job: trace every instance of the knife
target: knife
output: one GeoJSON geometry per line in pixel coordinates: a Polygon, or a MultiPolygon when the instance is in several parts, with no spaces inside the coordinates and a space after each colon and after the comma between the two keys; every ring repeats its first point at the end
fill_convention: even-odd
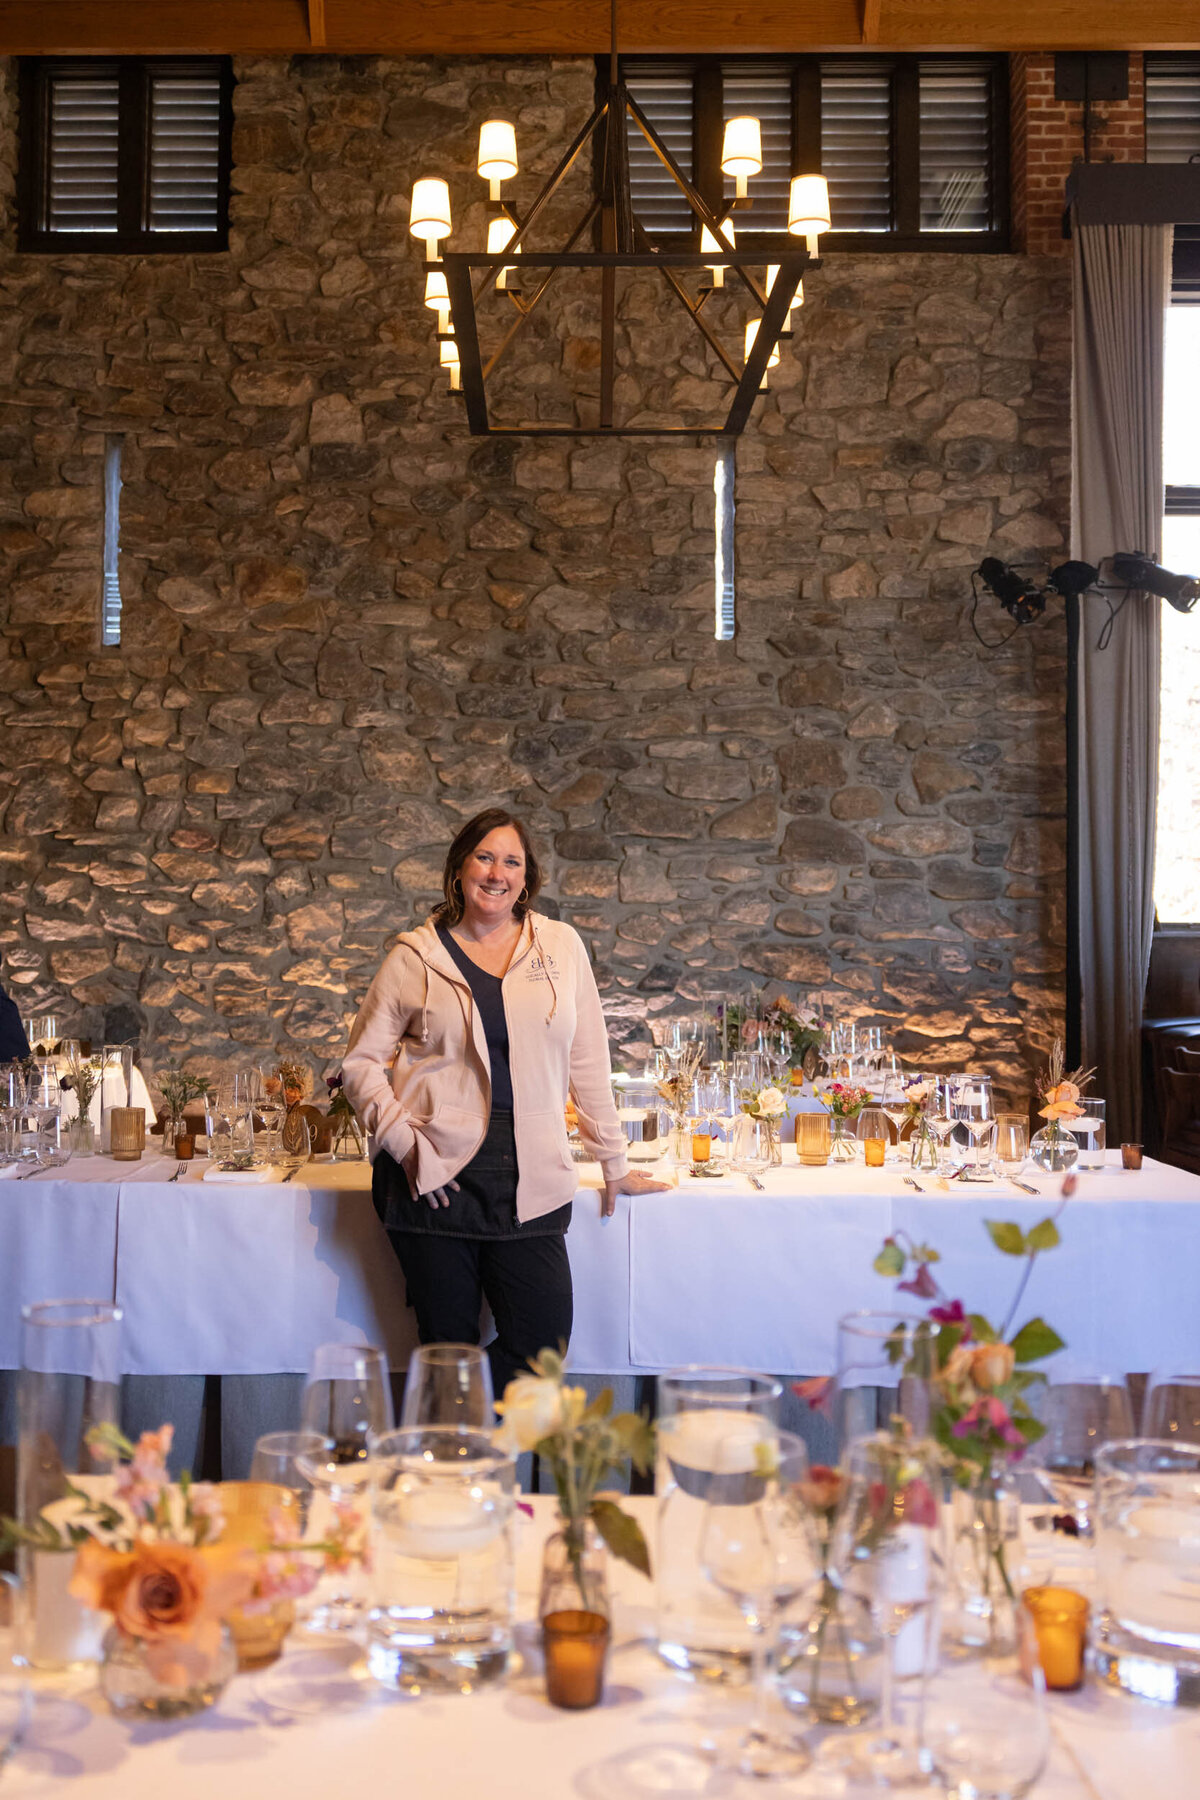
{"type": "Polygon", "coordinates": [[[765,1191],[764,1185],[755,1175],[747,1173],[747,1179],[756,1190],[761,1191],[765,1191]]]}
{"type": "Polygon", "coordinates": [[[1039,1192],[1036,1188],[1013,1177],[1008,1177],[1013,1185],[1023,1192],[1034,1197],[1041,1197],[1039,1192]]]}
{"type": "Polygon", "coordinates": [[[295,1166],[281,1177],[282,1183],[290,1182],[303,1165],[301,1164],[295,1166]]]}

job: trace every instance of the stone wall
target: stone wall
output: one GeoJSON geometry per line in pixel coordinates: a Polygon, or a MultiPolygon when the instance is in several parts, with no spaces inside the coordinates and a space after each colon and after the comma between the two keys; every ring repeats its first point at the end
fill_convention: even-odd
{"type": "MultiPolygon", "coordinates": [[[[589,63],[446,64],[310,58],[238,66],[234,224],[229,255],[138,259],[16,256],[10,218],[0,259],[0,544],[4,622],[0,666],[1,946],[11,991],[99,1038],[106,1008],[135,1008],[151,1062],[182,1052],[200,1066],[273,1043],[332,1062],[366,984],[395,933],[427,908],[452,831],[483,803],[518,807],[548,851],[549,893],[591,947],[616,1038],[644,1036],[647,1017],[699,995],[781,980],[894,1026],[915,1060],[990,1066],[1019,1092],[1060,1019],[1063,980],[1064,644],[1061,613],[986,651],[971,633],[969,573],[986,550],[1005,557],[1062,546],[1067,512],[1069,274],[1057,259],[834,255],[810,278],[796,336],[738,451],[738,638],[712,639],[712,443],[472,441],[436,370],[406,213],[410,181],[436,151],[478,230],[477,120],[505,109],[546,166],[589,103],[589,63]],[[102,447],[123,437],[123,645],[98,649],[102,447]]],[[[623,380],[645,374],[664,404],[692,405],[706,368],[665,306],[639,287],[628,298],[623,380]]],[[[524,380],[530,406],[550,375],[592,376],[596,322],[576,307],[562,324],[546,312],[524,380]]],[[[988,600],[979,629],[996,643],[1009,622],[988,600]]],[[[0,168],[12,162],[11,81],[0,168]]]]}

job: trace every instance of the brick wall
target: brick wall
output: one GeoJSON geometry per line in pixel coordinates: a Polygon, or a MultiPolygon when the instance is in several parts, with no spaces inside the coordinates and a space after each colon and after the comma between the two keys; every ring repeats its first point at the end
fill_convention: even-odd
{"type": "MultiPolygon", "coordinates": [[[[1011,117],[1013,242],[1016,249],[1035,255],[1067,255],[1070,245],[1061,233],[1065,183],[1072,166],[1084,156],[1084,118],[1081,104],[1055,100],[1055,60],[1053,54],[1027,54],[1011,57],[1011,117]]],[[[1143,161],[1145,153],[1143,57],[1136,52],[1129,56],[1129,88],[1127,100],[1095,102],[1091,108],[1090,157],[1092,161],[1143,161]]]]}

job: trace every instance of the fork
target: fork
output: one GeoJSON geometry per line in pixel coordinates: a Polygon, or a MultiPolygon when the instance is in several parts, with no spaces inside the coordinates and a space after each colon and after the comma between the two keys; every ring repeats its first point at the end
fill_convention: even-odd
{"type": "Polygon", "coordinates": [[[186,1162],[179,1160],[175,1172],[167,1179],[171,1183],[177,1182],[185,1171],[187,1166],[186,1162]]]}
{"type": "Polygon", "coordinates": [[[924,1193],[925,1190],[920,1183],[910,1176],[907,1175],[902,1178],[904,1184],[914,1189],[920,1193],[924,1193]]]}

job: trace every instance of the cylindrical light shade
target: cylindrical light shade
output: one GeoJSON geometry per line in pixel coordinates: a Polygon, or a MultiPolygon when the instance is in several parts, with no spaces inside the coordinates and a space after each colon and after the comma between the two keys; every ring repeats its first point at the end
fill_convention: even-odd
{"type": "MultiPolygon", "coordinates": [[[[745,357],[748,359],[757,336],[760,321],[756,320],[749,320],[745,328],[745,357]]],[[[773,347],[768,358],[767,368],[777,367],[780,362],[780,352],[777,342],[773,347]]]]}
{"type": "MultiPolygon", "coordinates": [[[[727,244],[722,245],[707,226],[702,226],[701,239],[702,252],[721,252],[727,245],[729,249],[735,248],[735,233],[731,220],[724,220],[719,228],[727,244]]],[[[722,288],[724,283],[724,264],[711,265],[714,288],[722,288]]]]}
{"type": "Polygon", "coordinates": [[[504,216],[490,218],[488,225],[487,250],[488,255],[495,255],[508,247],[515,233],[516,227],[510,219],[504,216]]]}
{"type": "MultiPolygon", "coordinates": [[[[794,295],[787,312],[784,329],[790,329],[792,311],[804,304],[803,284],[801,280],[797,285],[794,295]]],[[[769,265],[767,269],[766,292],[770,296],[779,273],[780,265],[769,265]]]]}
{"type": "Polygon", "coordinates": [[[444,367],[459,366],[460,358],[457,343],[453,338],[444,338],[439,341],[439,364],[444,367]]]}
{"type": "Polygon", "coordinates": [[[440,178],[420,178],[414,183],[410,219],[410,232],[416,237],[435,242],[449,235],[452,229],[449,191],[446,181],[440,178]]]}
{"type": "Polygon", "coordinates": [[[484,121],[480,128],[477,168],[480,176],[490,181],[502,181],[515,176],[518,170],[515,129],[510,122],[498,118],[484,121]]]}
{"type": "Polygon", "coordinates": [[[438,311],[448,311],[450,304],[447,282],[444,273],[435,270],[427,273],[424,296],[424,305],[438,311]]]}
{"type": "Polygon", "coordinates": [[[762,169],[761,136],[759,119],[747,116],[730,119],[725,123],[721,165],[722,171],[728,176],[741,177],[757,175],[762,169]]]}
{"type": "Polygon", "coordinates": [[[824,177],[819,175],[801,175],[791,179],[788,226],[789,233],[800,236],[814,236],[829,229],[831,224],[830,216],[828,186],[824,177]]]}

